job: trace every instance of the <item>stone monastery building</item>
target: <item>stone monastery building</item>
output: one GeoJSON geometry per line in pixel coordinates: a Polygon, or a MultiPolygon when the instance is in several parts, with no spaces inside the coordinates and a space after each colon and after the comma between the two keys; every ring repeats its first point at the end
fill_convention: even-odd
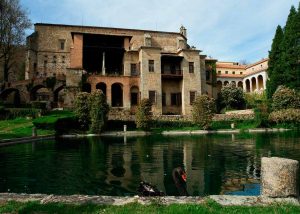
{"type": "MultiPolygon", "coordinates": [[[[37,23],[34,33],[27,38],[28,49],[26,59],[26,79],[36,79],[53,77],[65,80],[65,85],[54,91],[54,99],[50,94],[49,99],[58,100],[57,96],[63,96],[63,106],[71,106],[75,96],[80,91],[92,92],[99,88],[106,96],[108,104],[113,108],[134,111],[141,99],[149,98],[153,104],[152,110],[154,114],[189,115],[196,95],[207,94],[213,97],[217,96],[216,86],[221,87],[229,82],[234,81],[246,91],[253,91],[265,86],[266,75],[262,75],[263,81],[254,73],[250,72],[253,65],[247,73],[246,67],[227,63],[217,63],[217,77],[216,74],[216,60],[208,58],[204,55],[200,55],[201,51],[188,45],[186,29],[182,26],[179,32],[167,32],[143,30],[98,27],[46,24],[37,23]],[[236,69],[234,75],[231,68],[236,69]]],[[[36,95],[30,95],[31,99],[40,97],[36,95]]]]}

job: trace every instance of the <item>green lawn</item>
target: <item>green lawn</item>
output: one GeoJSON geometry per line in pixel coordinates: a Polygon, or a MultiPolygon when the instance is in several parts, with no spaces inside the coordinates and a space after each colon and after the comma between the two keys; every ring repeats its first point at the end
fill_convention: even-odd
{"type": "MultiPolygon", "coordinates": [[[[18,119],[8,120],[4,120],[0,121],[0,139],[7,139],[24,137],[28,137],[32,135],[32,130],[33,126],[32,119],[20,118],[16,118],[18,119]]],[[[38,129],[37,131],[38,135],[43,135],[54,134],[54,130],[46,130],[38,129]]]]}
{"type": "Polygon", "coordinates": [[[253,206],[249,207],[241,206],[229,206],[225,207],[218,204],[212,201],[209,201],[201,205],[175,204],[167,206],[158,204],[147,205],[142,205],[135,203],[122,206],[111,206],[89,204],[81,205],[68,205],[60,203],[41,204],[37,202],[26,202],[28,203],[11,202],[0,204],[0,213],[44,213],[70,214],[81,213],[107,213],[112,214],[139,213],[143,214],[164,213],[170,214],[177,213],[225,213],[234,213],[238,214],[251,213],[275,213],[279,214],[294,213],[300,213],[300,206],[288,205],[272,205],[264,207],[260,206],[253,206]]]}

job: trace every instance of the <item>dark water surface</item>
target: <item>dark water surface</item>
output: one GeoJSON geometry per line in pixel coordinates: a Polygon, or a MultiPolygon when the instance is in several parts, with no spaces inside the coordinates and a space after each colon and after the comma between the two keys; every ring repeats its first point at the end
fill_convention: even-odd
{"type": "Polygon", "coordinates": [[[172,169],[182,165],[187,171],[187,189],[190,195],[200,196],[214,194],[258,195],[260,186],[260,159],[264,156],[277,156],[300,160],[300,132],[287,132],[285,133],[261,134],[220,135],[163,137],[158,135],[138,138],[93,138],[71,139],[60,139],[56,141],[51,141],[0,147],[0,192],[63,194],[118,195],[135,195],[140,181],[144,180],[154,184],[168,195],[179,195],[172,179],[172,169]]]}

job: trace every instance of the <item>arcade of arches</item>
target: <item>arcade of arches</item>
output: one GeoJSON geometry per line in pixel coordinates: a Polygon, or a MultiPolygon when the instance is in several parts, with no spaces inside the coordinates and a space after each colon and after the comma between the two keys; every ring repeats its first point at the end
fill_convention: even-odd
{"type": "Polygon", "coordinates": [[[238,79],[234,78],[231,80],[228,78],[219,78],[217,82],[217,91],[220,92],[222,87],[228,85],[229,83],[233,84],[238,87],[243,88],[244,92],[249,92],[247,93],[256,92],[260,92],[266,89],[266,76],[262,74],[259,74],[257,75],[245,77],[244,79],[238,79]]]}
{"type": "Polygon", "coordinates": [[[88,88],[87,92],[92,92],[96,90],[101,90],[106,97],[107,102],[111,107],[122,108],[131,108],[137,106],[139,103],[140,98],[139,79],[138,77],[115,77],[103,76],[97,77],[99,76],[94,76],[93,78],[89,78],[86,84],[87,84],[86,88],[88,88]]]}

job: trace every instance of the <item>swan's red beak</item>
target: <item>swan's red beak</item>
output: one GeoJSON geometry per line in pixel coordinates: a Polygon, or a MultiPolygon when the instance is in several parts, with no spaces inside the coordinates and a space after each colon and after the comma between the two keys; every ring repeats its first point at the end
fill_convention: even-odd
{"type": "Polygon", "coordinates": [[[181,176],[184,181],[186,182],[187,177],[186,173],[183,173],[181,176]]]}

